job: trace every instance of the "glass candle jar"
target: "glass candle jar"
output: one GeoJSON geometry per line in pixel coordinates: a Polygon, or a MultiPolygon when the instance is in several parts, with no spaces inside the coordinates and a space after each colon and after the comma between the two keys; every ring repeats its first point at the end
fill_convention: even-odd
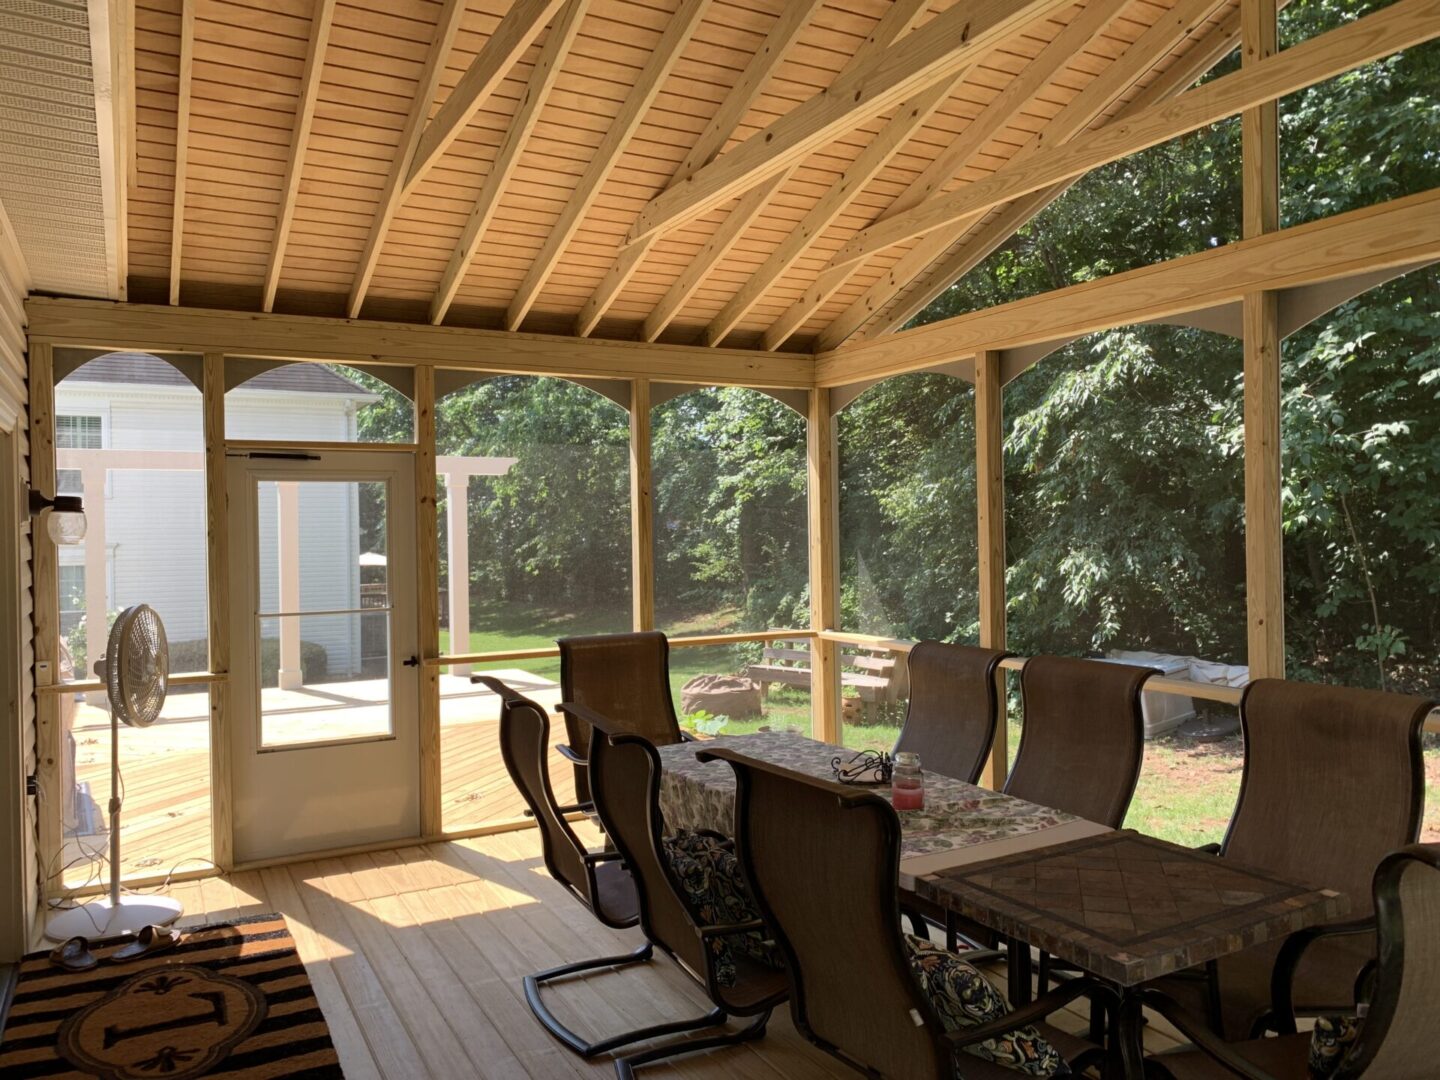
{"type": "Polygon", "coordinates": [[[898,811],[923,809],[924,805],[924,776],[921,768],[919,755],[912,752],[901,752],[895,755],[895,762],[892,777],[892,806],[898,811]]]}

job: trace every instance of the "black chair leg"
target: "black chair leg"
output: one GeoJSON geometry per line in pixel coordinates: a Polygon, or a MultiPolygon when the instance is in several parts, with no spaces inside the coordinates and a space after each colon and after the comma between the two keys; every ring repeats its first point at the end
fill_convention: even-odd
{"type": "Polygon", "coordinates": [[[927,919],[916,911],[908,909],[902,909],[902,915],[910,924],[912,934],[917,937],[928,940],[929,936],[927,919]]]}
{"type": "Polygon", "coordinates": [[[629,954],[599,958],[568,964],[527,976],[523,980],[525,997],[533,1014],[546,1030],[575,1054],[587,1059],[633,1043],[718,1025],[725,1023],[728,1015],[718,1007],[701,1017],[655,1025],[609,1037],[590,1043],[563,1024],[542,1000],[540,989],[543,984],[580,973],[610,968],[616,969],[638,963],[648,962],[653,957],[653,946],[648,941],[629,954]]]}
{"type": "Polygon", "coordinates": [[[771,1010],[766,1010],[745,1027],[735,1032],[693,1040],[676,1042],[617,1059],[615,1065],[617,1080],[633,1080],[635,1068],[680,1055],[738,1045],[763,1038],[771,1014],[771,1010]]]}

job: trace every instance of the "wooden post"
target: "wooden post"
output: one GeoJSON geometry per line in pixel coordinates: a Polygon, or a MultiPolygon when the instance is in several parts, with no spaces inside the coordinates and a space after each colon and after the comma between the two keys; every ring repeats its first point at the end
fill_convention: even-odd
{"type": "Polygon", "coordinates": [[[230,582],[227,474],[224,422],[224,354],[210,351],[203,358],[202,398],[205,454],[207,529],[208,625],[208,662],[211,672],[225,677],[209,686],[210,706],[211,807],[213,839],[213,859],[222,872],[233,868],[232,769],[232,733],[229,722],[230,622],[230,582]]]}
{"type": "Polygon", "coordinates": [[[635,631],[655,629],[654,584],[653,489],[651,459],[651,397],[649,380],[635,378],[631,385],[630,420],[630,466],[632,574],[632,626],[635,631]]]}
{"type": "MultiPolygon", "coordinates": [[[[301,611],[300,561],[301,557],[299,483],[294,481],[278,481],[275,486],[277,491],[278,589],[277,609],[286,614],[301,611]]],[[[301,661],[301,630],[298,618],[279,618],[278,623],[279,646],[277,685],[280,690],[298,690],[304,685],[301,661]]]]}
{"type": "MultiPolygon", "coordinates": [[[[1285,676],[1283,558],[1281,499],[1280,371],[1281,349],[1275,292],[1252,292],[1243,299],[1244,375],[1245,514],[1248,658],[1250,678],[1285,676]]],[[[1243,237],[1250,239],[1279,228],[1277,105],[1272,101],[1242,113],[1243,237]]],[[[1277,45],[1275,0],[1241,0],[1242,66],[1251,66],[1275,54],[1277,45]]]]}
{"type": "MultiPolygon", "coordinates": [[[[56,868],[63,843],[61,769],[60,693],[36,694],[36,756],[40,799],[38,828],[40,861],[45,876],[41,886],[49,892],[49,873],[56,868]]],[[[33,645],[37,688],[59,682],[58,561],[56,546],[43,529],[32,528],[33,645]]],[[[30,484],[33,490],[53,498],[56,488],[53,360],[52,345],[32,342],[29,349],[30,484]]]]}
{"type": "MultiPolygon", "coordinates": [[[[85,680],[94,676],[94,664],[106,653],[108,646],[108,613],[109,609],[106,504],[105,495],[107,470],[103,462],[88,457],[81,471],[82,495],[86,519],[86,534],[84,542],[86,654],[85,671],[75,671],[75,678],[85,680]]],[[[108,699],[105,691],[92,691],[86,694],[87,704],[105,708],[108,699]]]]}
{"type": "MultiPolygon", "coordinates": [[[[1000,354],[990,349],[975,355],[975,422],[976,440],[975,463],[977,494],[979,619],[979,643],[982,647],[1002,649],[1006,646],[1006,565],[1004,503],[1003,434],[1003,387],[1000,380],[1000,354]]],[[[1005,669],[997,669],[996,676],[1000,710],[992,751],[982,773],[981,784],[997,791],[1004,786],[1008,768],[1008,740],[1005,669]]]]}
{"type": "Polygon", "coordinates": [[[442,769],[440,731],[440,667],[432,662],[439,654],[438,547],[435,393],[434,367],[424,365],[414,368],[415,452],[415,488],[418,517],[416,539],[418,640],[420,661],[418,714],[420,757],[420,829],[424,837],[436,837],[442,832],[442,769]]]}
{"type": "MultiPolygon", "coordinates": [[[[817,632],[839,628],[838,481],[835,429],[828,389],[819,388],[809,391],[807,426],[808,508],[808,547],[811,629],[817,632]]],[[[815,739],[837,744],[841,742],[841,694],[838,644],[816,637],[811,639],[812,697],[812,734],[815,739]]]]}
{"type": "MultiPolygon", "coordinates": [[[[469,474],[456,472],[444,475],[447,500],[446,519],[448,546],[448,589],[450,644],[449,652],[453,655],[470,652],[468,605],[469,601],[468,498],[469,474]]],[[[473,670],[470,664],[451,666],[451,673],[458,676],[469,676],[473,670]]]]}

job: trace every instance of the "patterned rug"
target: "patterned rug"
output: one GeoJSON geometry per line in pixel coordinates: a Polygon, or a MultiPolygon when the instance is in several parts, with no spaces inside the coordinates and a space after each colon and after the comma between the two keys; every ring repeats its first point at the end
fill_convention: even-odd
{"type": "Polygon", "coordinates": [[[93,946],[101,964],[89,971],[72,973],[49,966],[45,952],[26,956],[0,1044],[0,1076],[7,1080],[78,1075],[117,1080],[185,1080],[200,1076],[255,1080],[300,1076],[318,1078],[343,1076],[328,1030],[283,917],[269,914],[184,931],[180,945],[156,956],[122,964],[105,962],[121,938],[93,946]]]}

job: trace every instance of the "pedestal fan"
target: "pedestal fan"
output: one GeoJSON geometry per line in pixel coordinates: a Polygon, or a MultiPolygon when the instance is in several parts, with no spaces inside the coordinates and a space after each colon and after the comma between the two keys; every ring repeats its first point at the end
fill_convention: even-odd
{"type": "Polygon", "coordinates": [[[55,915],[46,928],[47,937],[61,942],[77,935],[91,938],[134,933],[149,924],[166,925],[182,914],[182,905],[166,896],[121,894],[119,751],[119,723],[143,729],[157,720],[166,696],[168,684],[168,647],[162,622],[155,610],[143,604],[129,607],[119,614],[110,631],[106,655],[95,663],[95,675],[105,683],[111,714],[111,795],[109,803],[110,852],[110,883],[108,896],[55,915]]]}

